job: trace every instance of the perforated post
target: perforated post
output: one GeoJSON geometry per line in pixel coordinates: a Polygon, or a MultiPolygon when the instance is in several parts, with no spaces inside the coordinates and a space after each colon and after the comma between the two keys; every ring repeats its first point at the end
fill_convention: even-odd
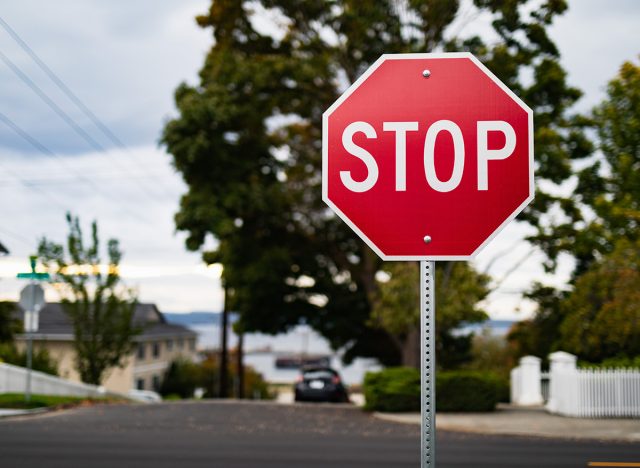
{"type": "Polygon", "coordinates": [[[420,261],[420,270],[421,344],[421,414],[422,418],[421,429],[421,468],[435,468],[435,451],[436,431],[435,420],[436,416],[435,391],[436,360],[435,339],[435,262],[429,261],[420,261]]]}

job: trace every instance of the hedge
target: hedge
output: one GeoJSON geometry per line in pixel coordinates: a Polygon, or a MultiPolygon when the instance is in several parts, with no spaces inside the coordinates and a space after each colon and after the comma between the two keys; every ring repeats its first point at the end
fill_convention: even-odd
{"type": "Polygon", "coordinates": [[[493,411],[500,399],[501,389],[500,380],[492,374],[467,371],[451,371],[438,373],[436,381],[436,407],[438,411],[480,412],[493,411]]]}
{"type": "MultiPolygon", "coordinates": [[[[500,379],[489,373],[465,371],[438,372],[436,380],[436,407],[438,411],[480,412],[493,410],[504,392],[503,383],[500,379]]],[[[420,373],[417,369],[402,367],[388,368],[379,372],[367,373],[363,385],[363,390],[366,402],[364,407],[369,410],[388,412],[411,412],[420,411],[420,373]]]]}
{"type": "Polygon", "coordinates": [[[388,368],[378,372],[368,372],[365,376],[363,384],[363,391],[365,398],[365,408],[370,410],[390,412],[399,412],[420,411],[420,372],[414,368],[402,367],[395,368],[388,368]]]}

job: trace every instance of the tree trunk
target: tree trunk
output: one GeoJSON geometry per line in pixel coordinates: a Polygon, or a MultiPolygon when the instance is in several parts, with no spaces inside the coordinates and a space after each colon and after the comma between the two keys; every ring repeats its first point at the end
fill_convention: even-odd
{"type": "Polygon", "coordinates": [[[418,369],[420,368],[420,331],[419,327],[413,327],[408,332],[402,344],[402,364],[405,366],[412,367],[418,369]]]}
{"type": "Polygon", "coordinates": [[[219,398],[228,398],[228,360],[227,337],[228,319],[227,296],[227,287],[225,284],[224,291],[224,300],[222,317],[221,332],[220,377],[219,398]]]}
{"type": "Polygon", "coordinates": [[[244,397],[244,368],[243,357],[244,351],[243,346],[244,336],[243,332],[239,332],[238,335],[237,358],[237,377],[238,381],[237,398],[242,400],[244,397]]]}

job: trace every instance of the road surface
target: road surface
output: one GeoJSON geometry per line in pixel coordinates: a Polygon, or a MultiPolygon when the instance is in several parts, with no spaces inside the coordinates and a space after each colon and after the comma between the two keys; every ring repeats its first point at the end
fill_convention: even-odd
{"type": "MultiPolygon", "coordinates": [[[[10,468],[105,467],[175,468],[256,468],[287,467],[298,468],[419,467],[419,430],[417,426],[381,421],[351,406],[307,405],[279,405],[267,403],[202,402],[198,403],[167,403],[155,405],[123,405],[97,406],[38,416],[0,420],[0,466],[10,468]]],[[[467,434],[439,431],[437,448],[437,467],[442,468],[473,467],[522,467],[541,468],[586,467],[592,462],[640,462],[640,444],[588,442],[467,434]]]]}

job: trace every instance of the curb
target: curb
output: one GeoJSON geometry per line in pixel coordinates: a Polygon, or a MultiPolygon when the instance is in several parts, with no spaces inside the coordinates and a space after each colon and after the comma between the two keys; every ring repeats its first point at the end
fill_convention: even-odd
{"type": "MultiPolygon", "coordinates": [[[[604,427],[600,430],[595,431],[588,428],[574,426],[570,429],[562,430],[562,427],[551,428],[550,430],[540,430],[539,423],[534,425],[532,421],[523,420],[519,429],[506,427],[502,424],[498,424],[499,418],[488,424],[485,418],[474,419],[470,414],[465,421],[447,419],[444,414],[441,418],[436,417],[436,428],[444,431],[448,431],[492,436],[531,437],[561,440],[583,440],[604,441],[628,443],[640,443],[640,420],[631,427],[626,423],[628,427],[621,431],[612,431],[610,427],[604,427]]],[[[395,423],[417,425],[421,424],[421,413],[385,413],[373,412],[373,416],[378,419],[395,423]]],[[[567,422],[576,422],[575,418],[565,418],[549,414],[549,420],[559,418],[567,422]]],[[[610,424],[620,425],[617,420],[606,420],[610,424]]]]}
{"type": "Polygon", "coordinates": [[[24,409],[4,409],[0,408],[0,419],[7,418],[22,416],[36,415],[46,413],[51,411],[51,409],[46,407],[40,407],[42,408],[24,409]]]}

